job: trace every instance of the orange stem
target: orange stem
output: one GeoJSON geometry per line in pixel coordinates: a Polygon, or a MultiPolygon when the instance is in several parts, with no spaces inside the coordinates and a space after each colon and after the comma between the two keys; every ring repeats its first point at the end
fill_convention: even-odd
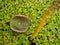
{"type": "Polygon", "coordinates": [[[38,25],[36,29],[30,38],[31,41],[34,37],[35,39],[35,36],[37,36],[39,32],[45,24],[47,20],[51,15],[52,13],[55,9],[56,8],[58,7],[55,5],[50,5],[53,7],[51,7],[45,11],[44,16],[43,14],[42,19],[38,25]]]}

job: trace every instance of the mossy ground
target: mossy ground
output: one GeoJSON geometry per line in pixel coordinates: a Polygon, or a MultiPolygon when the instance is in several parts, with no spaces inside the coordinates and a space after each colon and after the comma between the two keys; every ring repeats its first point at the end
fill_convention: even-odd
{"type": "Polygon", "coordinates": [[[30,37],[31,35],[34,31],[37,25],[41,18],[42,15],[43,17],[44,11],[48,8],[46,7],[50,6],[50,4],[54,1],[52,0],[0,0],[0,45],[33,45],[31,44],[36,43],[36,45],[60,45],[60,10],[55,10],[55,12],[53,13],[51,18],[49,19],[48,20],[46,24],[42,29],[42,31],[41,29],[37,37],[33,40],[32,41],[31,43],[28,39],[29,35],[30,37]],[[29,30],[25,33],[19,34],[21,33],[17,33],[13,31],[12,31],[9,24],[10,24],[10,21],[11,17],[15,16],[15,15],[19,14],[20,14],[28,16],[33,22],[31,24],[33,25],[31,25],[29,30]]]}

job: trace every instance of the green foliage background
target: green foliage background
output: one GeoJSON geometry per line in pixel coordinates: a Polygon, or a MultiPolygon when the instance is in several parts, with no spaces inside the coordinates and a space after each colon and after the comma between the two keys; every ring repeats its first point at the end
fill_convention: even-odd
{"type": "Polygon", "coordinates": [[[59,10],[55,10],[54,13],[53,13],[51,18],[49,19],[48,20],[46,24],[39,33],[37,37],[33,40],[32,41],[31,43],[28,39],[29,35],[30,37],[31,35],[34,31],[37,25],[41,18],[42,15],[43,17],[44,12],[47,8],[47,6],[48,8],[53,1],[54,0],[0,0],[0,45],[31,45],[32,42],[36,43],[36,45],[60,45],[60,8],[59,10]],[[28,16],[33,22],[32,22],[29,30],[25,33],[19,34],[21,33],[17,33],[13,31],[12,31],[9,24],[10,24],[10,20],[13,16],[17,15],[20,14],[28,16]]]}

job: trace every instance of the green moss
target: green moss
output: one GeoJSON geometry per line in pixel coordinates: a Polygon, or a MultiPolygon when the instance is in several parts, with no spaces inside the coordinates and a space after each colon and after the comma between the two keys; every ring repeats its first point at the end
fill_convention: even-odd
{"type": "Polygon", "coordinates": [[[43,13],[47,8],[47,6],[48,8],[53,1],[54,0],[0,0],[0,45],[29,45],[33,42],[38,43],[38,45],[56,45],[54,44],[59,45],[60,45],[60,10],[57,10],[53,13],[51,18],[49,19],[48,19],[47,23],[42,29],[39,33],[37,37],[35,38],[34,39],[31,43],[28,39],[29,35],[30,37],[31,35],[34,31],[37,25],[41,18],[42,15],[43,17],[43,13]],[[20,14],[28,16],[32,21],[30,28],[27,32],[22,34],[18,33],[15,32],[11,30],[9,25],[6,23],[9,22],[10,24],[10,19],[14,16],[18,14],[20,14]]]}

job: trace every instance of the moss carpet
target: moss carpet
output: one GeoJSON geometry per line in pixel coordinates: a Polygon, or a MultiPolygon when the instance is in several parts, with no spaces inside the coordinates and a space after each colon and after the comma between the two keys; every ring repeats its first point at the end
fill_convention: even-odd
{"type": "Polygon", "coordinates": [[[41,30],[36,38],[33,39],[32,42],[28,40],[28,37],[31,36],[31,35],[34,31],[41,18],[41,16],[43,16],[45,10],[48,9],[48,8],[50,5],[54,0],[0,0],[0,45],[60,45],[60,9],[56,10],[55,10],[50,19],[47,20],[47,22],[41,30]],[[17,33],[11,30],[10,25],[10,21],[11,17],[15,16],[16,15],[17,15],[20,14],[28,16],[33,22],[32,22],[30,27],[28,31],[25,33],[19,34],[21,33],[17,33]]]}

